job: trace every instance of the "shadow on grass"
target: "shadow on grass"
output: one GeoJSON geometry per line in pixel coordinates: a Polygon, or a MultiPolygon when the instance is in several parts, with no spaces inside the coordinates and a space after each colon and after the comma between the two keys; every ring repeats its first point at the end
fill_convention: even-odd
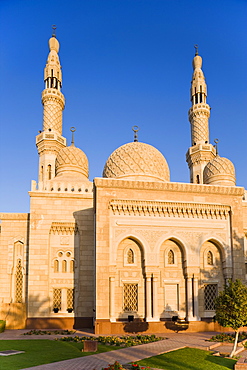
{"type": "Polygon", "coordinates": [[[234,369],[234,365],[236,362],[236,360],[231,359],[227,358],[223,358],[218,356],[213,356],[209,354],[205,359],[207,361],[211,363],[213,363],[221,366],[223,370],[224,369],[234,369]]]}

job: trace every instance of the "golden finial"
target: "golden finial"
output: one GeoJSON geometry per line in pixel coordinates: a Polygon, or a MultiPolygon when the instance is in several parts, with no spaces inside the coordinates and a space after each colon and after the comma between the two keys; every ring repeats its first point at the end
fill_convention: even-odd
{"type": "Polygon", "coordinates": [[[72,137],[71,146],[74,146],[74,133],[76,130],[76,128],[75,127],[71,127],[70,130],[72,133],[72,137]]]}
{"type": "Polygon", "coordinates": [[[52,32],[52,37],[56,37],[56,27],[57,29],[56,25],[52,25],[53,33],[52,32]]]}
{"type": "Polygon", "coordinates": [[[214,146],[216,150],[216,155],[218,155],[218,147],[219,139],[216,138],[214,141],[215,145],[214,146]]]}
{"type": "Polygon", "coordinates": [[[132,129],[134,133],[134,142],[138,142],[138,137],[137,132],[139,131],[139,127],[137,126],[133,126],[132,129]]]}
{"type": "Polygon", "coordinates": [[[199,55],[198,54],[198,45],[196,44],[194,45],[195,51],[195,56],[199,55]]]}

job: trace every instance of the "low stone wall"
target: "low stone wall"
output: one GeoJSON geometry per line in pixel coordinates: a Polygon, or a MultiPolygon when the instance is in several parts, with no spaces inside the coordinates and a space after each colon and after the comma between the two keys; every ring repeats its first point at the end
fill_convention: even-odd
{"type": "Polygon", "coordinates": [[[70,317],[72,318],[64,317],[55,317],[51,318],[47,317],[42,317],[38,318],[28,318],[26,321],[26,328],[29,329],[66,329],[70,330],[73,329],[92,328],[93,324],[93,319],[90,317],[70,317]]]}
{"type": "MultiPolygon", "coordinates": [[[[137,320],[132,321],[134,322],[111,322],[108,320],[95,320],[95,334],[99,335],[104,334],[122,334],[140,333],[147,334],[158,333],[191,332],[215,331],[224,332],[228,332],[233,330],[230,328],[225,328],[221,327],[218,323],[213,322],[195,321],[182,325],[175,323],[171,321],[152,322],[148,322],[137,320]]],[[[247,328],[246,327],[241,329],[246,332],[247,328]]]]}
{"type": "Polygon", "coordinates": [[[247,359],[245,357],[241,357],[243,358],[240,358],[237,362],[234,367],[234,370],[247,370],[247,359]]]}

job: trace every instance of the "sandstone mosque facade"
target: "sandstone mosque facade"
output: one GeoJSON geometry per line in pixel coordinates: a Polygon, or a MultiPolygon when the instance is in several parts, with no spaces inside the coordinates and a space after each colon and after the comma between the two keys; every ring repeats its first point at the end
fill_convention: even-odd
{"type": "Polygon", "coordinates": [[[169,168],[165,158],[155,147],[136,140],[117,148],[106,161],[102,176],[91,182],[88,178],[88,160],[84,152],[73,144],[68,147],[62,133],[62,115],[65,103],[64,96],[61,91],[62,73],[58,54],[59,48],[58,41],[54,35],[49,41],[49,53],[44,73],[45,87],[42,94],[43,112],[43,128],[36,138],[39,161],[38,181],[33,181],[30,193],[30,214],[0,213],[1,224],[0,273],[1,288],[0,319],[7,319],[7,328],[76,328],[95,327],[95,333],[121,333],[131,331],[131,325],[140,325],[138,330],[148,332],[161,332],[169,330],[173,317],[185,318],[189,331],[214,330],[214,300],[228,278],[239,278],[246,283],[247,245],[247,203],[245,188],[235,186],[235,168],[230,160],[219,156],[215,147],[209,141],[209,125],[210,107],[207,103],[207,88],[202,68],[202,59],[197,52],[193,60],[193,74],[191,86],[191,107],[189,111],[189,119],[191,126],[191,146],[188,150],[186,157],[190,172],[190,183],[170,182],[169,168]]]}

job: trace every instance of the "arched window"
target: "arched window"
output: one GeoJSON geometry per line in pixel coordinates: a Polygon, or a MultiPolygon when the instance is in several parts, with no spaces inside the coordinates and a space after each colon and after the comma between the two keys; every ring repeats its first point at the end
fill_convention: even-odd
{"type": "Polygon", "coordinates": [[[168,255],[168,264],[170,264],[170,265],[175,263],[175,261],[174,252],[171,250],[169,250],[168,255]]]}
{"type": "Polygon", "coordinates": [[[60,261],[56,260],[54,262],[54,271],[55,273],[59,272],[59,262],[60,261]]]}
{"type": "Polygon", "coordinates": [[[67,272],[67,262],[68,261],[64,260],[62,262],[62,271],[63,273],[67,272]]]}
{"type": "Polygon", "coordinates": [[[208,251],[207,256],[207,264],[209,265],[213,265],[213,255],[211,251],[208,251]]]}
{"type": "Polygon", "coordinates": [[[48,178],[50,181],[51,177],[51,165],[48,165],[48,178]]]}
{"type": "Polygon", "coordinates": [[[129,249],[127,253],[127,263],[129,264],[133,264],[134,262],[134,253],[132,249],[129,249]]]}
{"type": "Polygon", "coordinates": [[[15,283],[15,302],[18,303],[22,303],[23,301],[23,275],[22,270],[21,259],[18,259],[17,262],[16,270],[15,283]]]}
{"type": "Polygon", "coordinates": [[[74,260],[71,260],[70,263],[70,272],[73,273],[74,271],[74,260]]]}
{"type": "Polygon", "coordinates": [[[44,172],[43,174],[44,170],[43,166],[41,166],[41,182],[43,182],[44,178],[43,180],[44,172]]]}

